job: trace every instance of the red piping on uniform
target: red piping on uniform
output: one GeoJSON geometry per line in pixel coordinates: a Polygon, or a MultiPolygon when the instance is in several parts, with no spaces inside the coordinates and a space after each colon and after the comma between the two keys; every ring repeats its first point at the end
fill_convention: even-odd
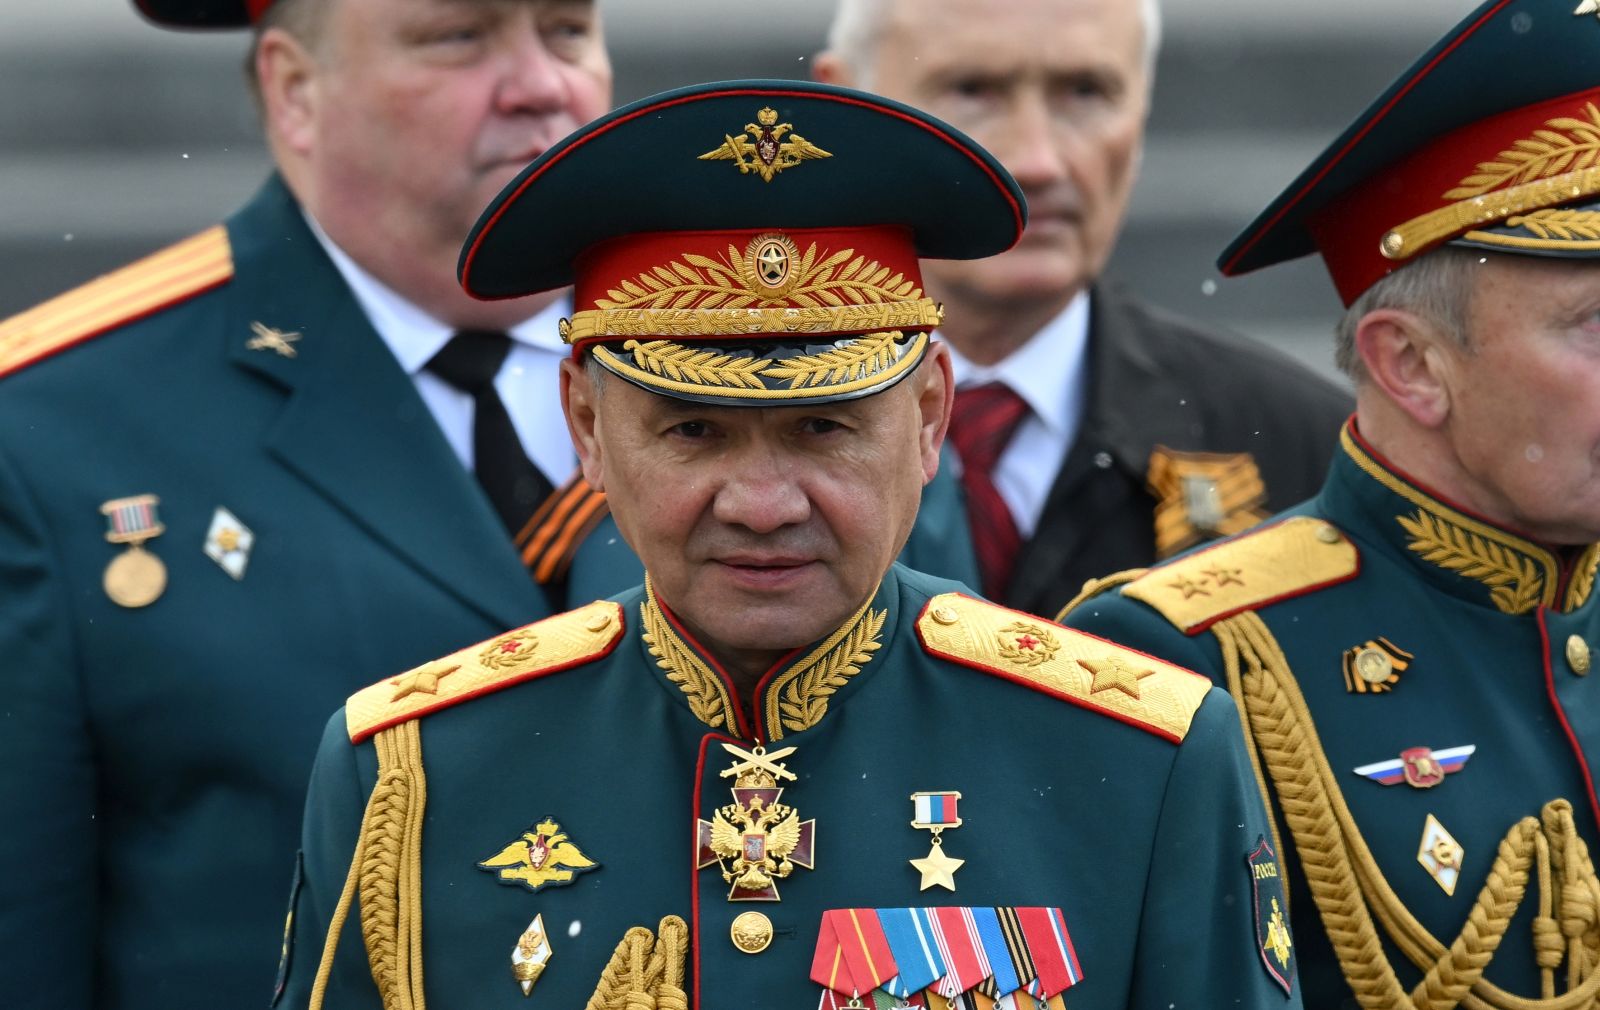
{"type": "MultiPolygon", "coordinates": [[[[956,143],[950,135],[917,118],[871,102],[819,92],[754,89],[735,89],[727,91],[703,92],[640,108],[581,137],[523,181],[509,197],[503,200],[477,235],[467,253],[463,271],[463,288],[474,297],[481,297],[465,283],[465,275],[470,272],[479,248],[501,218],[535,180],[578,148],[626,122],[676,105],[722,97],[743,96],[771,96],[813,99],[821,98],[872,109],[906,121],[938,136],[977,164],[995,185],[1010,206],[1013,214],[1015,229],[1012,245],[1020,238],[1024,222],[1021,208],[1010,190],[987,164],[964,145],[956,143]]],[[[520,297],[519,294],[497,297],[520,297]]]]}
{"type": "Polygon", "coordinates": [[[1504,532],[1514,535],[1545,551],[1554,555],[1555,551],[1531,534],[1487,516],[1457,502],[1410,475],[1407,471],[1395,464],[1374,448],[1360,433],[1352,416],[1348,424],[1352,438],[1378,463],[1393,475],[1401,479],[1420,492],[1461,513],[1504,532]]]}
{"type": "Polygon", "coordinates": [[[691,913],[693,937],[693,962],[694,978],[692,998],[692,1007],[700,1007],[700,990],[702,974],[700,964],[700,953],[703,946],[700,942],[699,855],[699,824],[701,820],[701,784],[703,779],[708,747],[715,739],[737,744],[736,739],[717,733],[707,733],[702,739],[696,766],[693,800],[693,825],[691,863],[691,913]]]}
{"type": "Polygon", "coordinates": [[[665,602],[657,594],[656,601],[658,607],[671,627],[685,641],[693,644],[712,670],[719,678],[728,693],[736,722],[742,739],[754,739],[744,716],[742,704],[731,678],[712,654],[704,648],[699,643],[682,625],[665,602]]]}
{"type": "MultiPolygon", "coordinates": [[[[1056,691],[1038,683],[964,657],[943,652],[930,644],[922,635],[922,620],[933,602],[931,598],[924,605],[917,618],[916,627],[919,642],[929,654],[956,664],[1003,679],[1116,720],[1177,744],[1182,742],[1182,738],[1166,730],[1137,720],[1132,717],[1096,705],[1086,699],[1056,691]]],[[[1209,679],[1193,671],[1178,667],[1152,656],[1075,629],[1067,629],[1073,632],[1145,657],[1163,665],[1211,683],[1209,679]]],[[[981,603],[988,602],[963,594],[952,594],[981,603]]]]}
{"type": "Polygon", "coordinates": [[[1258,244],[1261,237],[1278,224],[1312,189],[1316,187],[1371,130],[1389,114],[1395,106],[1441,62],[1511,1],[1501,0],[1417,73],[1383,108],[1379,110],[1347,144],[1287,203],[1268,221],[1256,230],[1244,246],[1222,266],[1221,273],[1231,276],[1238,262],[1258,244]]]}
{"type": "Polygon", "coordinates": [[[1546,620],[1547,609],[1541,606],[1536,613],[1540,635],[1542,659],[1546,681],[1548,697],[1577,759],[1586,786],[1592,816],[1596,819],[1596,825],[1600,828],[1600,805],[1597,801],[1593,777],[1584,753],[1579,745],[1570,723],[1555,691],[1553,668],[1550,658],[1551,649],[1546,620]]]}

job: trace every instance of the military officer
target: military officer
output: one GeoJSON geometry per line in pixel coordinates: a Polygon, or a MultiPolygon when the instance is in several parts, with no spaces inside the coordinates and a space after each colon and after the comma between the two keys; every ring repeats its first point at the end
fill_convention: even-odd
{"type": "MultiPolygon", "coordinates": [[[[140,0],[163,23],[255,21],[256,73],[276,172],[229,221],[0,324],[0,862],[0,1001],[13,1010],[172,1009],[258,1006],[270,986],[312,750],[328,711],[376,669],[400,669],[503,627],[555,613],[478,481],[486,452],[473,453],[475,399],[422,367],[459,330],[506,330],[504,377],[547,358],[547,386],[506,390],[502,408],[528,432],[526,451],[561,485],[577,465],[554,394],[562,309],[527,300],[485,305],[463,296],[453,278],[455,254],[481,208],[532,156],[610,106],[610,69],[593,10],[581,2],[465,3],[442,0],[140,0]]],[[[607,581],[607,564],[577,564],[601,583],[575,587],[584,601],[632,584],[607,581]]],[[[543,542],[560,545],[574,530],[551,526],[543,542]]],[[[584,497],[556,516],[583,518],[584,497]]]]}
{"type": "Polygon", "coordinates": [[[929,336],[941,312],[923,292],[917,258],[991,255],[1014,243],[1025,220],[1020,191],[996,161],[955,131],[910,108],[855,91],[798,82],[743,81],[700,86],[645,99],[581,130],[532,164],[483,215],[462,256],[461,280],[475,296],[499,299],[577,281],[562,396],[587,479],[602,491],[649,575],[641,588],[486,640],[357,692],[328,727],[309,792],[301,879],[290,914],[284,1006],[323,1007],[553,1007],[1054,1007],[1299,1006],[1293,944],[1267,826],[1226,696],[1196,674],[969,596],[958,586],[894,564],[937,463],[952,398],[948,352],[929,336]]]}
{"type": "Polygon", "coordinates": [[[1596,1007],[1600,895],[1590,852],[1598,837],[1593,765],[1600,756],[1600,686],[1591,675],[1591,648],[1600,642],[1600,604],[1592,599],[1600,536],[1600,400],[1600,172],[1595,166],[1600,137],[1600,7],[1561,0],[1497,0],[1482,5],[1395,82],[1222,255],[1230,275],[1318,252],[1347,306],[1337,353],[1358,386],[1358,404],[1320,494],[1259,529],[1147,571],[1122,575],[1071,608],[1066,622],[1208,673],[1233,691],[1291,851],[1291,895],[1308,1005],[1377,1007],[1596,1007]]]}

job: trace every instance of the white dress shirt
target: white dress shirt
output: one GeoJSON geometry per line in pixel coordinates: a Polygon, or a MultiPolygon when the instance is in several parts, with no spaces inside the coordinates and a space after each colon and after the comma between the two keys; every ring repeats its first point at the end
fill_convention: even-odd
{"type": "Polygon", "coordinates": [[[1029,411],[998,460],[992,477],[1024,540],[1034,535],[1049,493],[1066,454],[1076,436],[1086,404],[1089,295],[1084,291],[1023,345],[995,366],[975,366],[951,346],[952,367],[957,389],[1002,382],[1028,403],[1029,411]]]}
{"type": "MultiPolygon", "coordinates": [[[[473,402],[470,394],[458,390],[424,368],[456,332],[370,275],[336,245],[307,214],[308,224],[346,281],[371,324],[409,376],[458,458],[470,470],[473,466],[473,402]]],[[[574,472],[577,462],[559,400],[558,364],[571,353],[557,332],[559,319],[572,313],[570,296],[564,295],[537,315],[508,330],[513,344],[495,379],[495,387],[529,458],[558,489],[574,472]]]]}

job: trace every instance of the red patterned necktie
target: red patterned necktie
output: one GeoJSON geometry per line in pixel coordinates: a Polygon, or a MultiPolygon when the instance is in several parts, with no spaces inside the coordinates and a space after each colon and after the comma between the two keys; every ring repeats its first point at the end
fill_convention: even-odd
{"type": "Polygon", "coordinates": [[[994,383],[956,391],[949,436],[963,464],[962,483],[966,494],[967,514],[986,597],[998,599],[1008,582],[1022,541],[1012,513],[993,482],[993,471],[1002,452],[1029,410],[1026,401],[1004,384],[994,383]]]}

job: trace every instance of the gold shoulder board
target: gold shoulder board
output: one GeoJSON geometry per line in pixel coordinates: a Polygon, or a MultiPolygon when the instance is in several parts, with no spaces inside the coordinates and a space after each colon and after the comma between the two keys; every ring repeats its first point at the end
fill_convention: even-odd
{"type": "Polygon", "coordinates": [[[390,727],[521,682],[587,663],[609,654],[620,639],[624,627],[621,605],[607,601],[597,602],[508,632],[417,667],[397,677],[389,677],[352,695],[346,702],[347,731],[354,744],[390,727]]]}
{"type": "Polygon", "coordinates": [[[231,249],[225,228],[217,226],[65,293],[0,323],[0,377],[126,323],[143,317],[222,284],[234,276],[231,249]]]}
{"type": "Polygon", "coordinates": [[[1036,617],[959,594],[944,594],[931,599],[917,621],[918,632],[925,649],[933,655],[1026,685],[1039,691],[1130,724],[1174,742],[1181,742],[1212,683],[1202,675],[1082,632],[1068,629],[1036,617]]]}
{"type": "Polygon", "coordinates": [[[1195,634],[1228,617],[1353,578],[1360,568],[1357,548],[1333,525],[1321,519],[1299,516],[1257,527],[1239,536],[1152,569],[1122,588],[1123,596],[1146,603],[1186,634],[1195,634]]]}

